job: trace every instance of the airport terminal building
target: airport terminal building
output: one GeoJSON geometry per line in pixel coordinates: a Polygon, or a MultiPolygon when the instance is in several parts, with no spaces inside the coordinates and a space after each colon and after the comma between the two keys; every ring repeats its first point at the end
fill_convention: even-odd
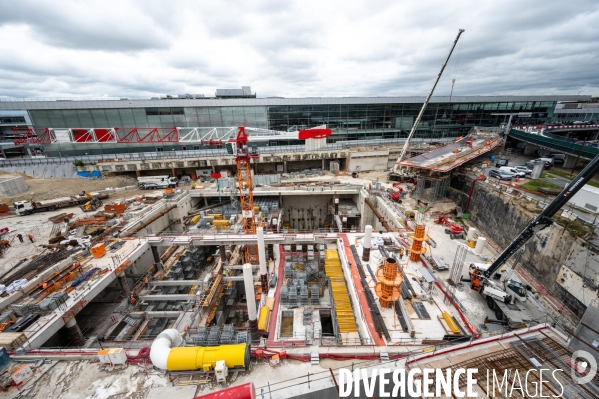
{"type": "MultiPolygon", "coordinates": [[[[214,98],[191,95],[168,96],[150,99],[72,99],[68,100],[0,99],[0,141],[15,140],[29,128],[39,136],[50,130],[41,142],[49,156],[59,149],[63,155],[102,154],[180,150],[198,150],[209,147],[201,140],[208,132],[235,126],[245,126],[286,132],[325,125],[333,130],[329,143],[344,141],[401,138],[407,136],[426,97],[258,98],[245,88],[231,91],[218,90],[214,98]]],[[[580,95],[529,95],[525,96],[474,96],[432,97],[416,133],[416,137],[433,138],[464,136],[473,126],[497,127],[508,120],[510,113],[527,113],[527,124],[542,123],[553,117],[558,102],[586,102],[592,97],[580,95]]],[[[280,140],[266,140],[258,145],[294,145],[300,141],[280,140]]]]}

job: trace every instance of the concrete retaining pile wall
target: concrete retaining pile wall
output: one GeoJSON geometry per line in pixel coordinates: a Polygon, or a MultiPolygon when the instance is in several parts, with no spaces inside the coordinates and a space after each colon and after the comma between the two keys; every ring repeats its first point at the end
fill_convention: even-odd
{"type": "Polygon", "coordinates": [[[3,170],[7,172],[20,173],[24,173],[29,176],[35,178],[69,178],[76,177],[77,168],[70,163],[66,163],[62,164],[58,164],[19,166],[5,167],[3,170]]]}
{"type": "Polygon", "coordinates": [[[15,177],[0,178],[0,196],[11,197],[19,194],[28,190],[28,187],[23,177],[19,176],[15,177]]]}
{"type": "MultiPolygon", "coordinates": [[[[550,227],[536,234],[525,246],[525,250],[517,265],[517,269],[522,269],[536,279],[537,282],[577,315],[581,317],[586,307],[572,292],[568,292],[563,286],[559,284],[561,268],[567,261],[573,251],[578,251],[583,240],[573,237],[561,226],[555,224],[550,227]]],[[[518,199],[498,190],[489,184],[478,181],[475,186],[469,207],[470,220],[481,233],[492,240],[501,249],[506,248],[537,214],[526,209],[520,205],[526,203],[527,199],[518,199]]],[[[453,175],[446,195],[464,209],[473,178],[465,175],[453,175]]],[[[519,259],[516,254],[511,260],[519,259]]]]}

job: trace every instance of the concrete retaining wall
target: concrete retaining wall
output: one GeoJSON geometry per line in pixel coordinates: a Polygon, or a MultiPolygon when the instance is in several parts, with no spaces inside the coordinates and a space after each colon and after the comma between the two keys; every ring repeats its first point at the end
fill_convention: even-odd
{"type": "MultiPolygon", "coordinates": [[[[579,252],[582,245],[587,246],[583,239],[572,237],[562,226],[555,224],[538,233],[526,243],[524,252],[517,265],[517,269],[522,269],[533,277],[543,287],[562,302],[580,318],[587,307],[571,293],[558,283],[561,279],[560,272],[562,265],[567,264],[574,270],[584,268],[584,264],[576,266],[575,258],[572,254],[579,252]]],[[[469,205],[470,220],[483,235],[489,238],[501,249],[506,248],[529,223],[536,213],[528,210],[533,208],[526,199],[518,199],[498,190],[487,183],[477,182],[469,205]]],[[[473,178],[465,175],[459,174],[452,177],[448,191],[447,196],[456,202],[458,206],[465,206],[473,178]]]]}
{"type": "Polygon", "coordinates": [[[65,163],[61,164],[35,165],[5,167],[3,170],[7,172],[20,173],[24,173],[29,176],[35,178],[69,178],[76,177],[77,169],[75,166],[69,163],[65,163]]]}
{"type": "Polygon", "coordinates": [[[14,177],[0,178],[0,196],[4,196],[9,197],[17,195],[28,190],[28,187],[23,177],[19,176],[14,177]]]}

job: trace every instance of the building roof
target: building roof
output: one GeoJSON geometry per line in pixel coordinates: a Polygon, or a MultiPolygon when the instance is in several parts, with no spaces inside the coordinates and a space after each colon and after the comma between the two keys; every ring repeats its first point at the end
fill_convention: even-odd
{"type": "MultiPolygon", "coordinates": [[[[211,98],[199,99],[185,98],[151,99],[86,98],[56,99],[49,98],[41,99],[26,99],[0,98],[0,110],[32,110],[55,109],[89,109],[122,108],[169,107],[209,107],[232,106],[274,106],[297,105],[329,105],[372,104],[392,104],[423,103],[426,96],[408,96],[404,97],[318,97],[296,98],[246,98],[224,99],[211,98]]],[[[500,95],[496,96],[451,96],[451,103],[478,103],[541,101],[586,101],[592,97],[587,95],[500,95]]],[[[430,103],[450,103],[450,96],[432,96],[430,103]]]]}

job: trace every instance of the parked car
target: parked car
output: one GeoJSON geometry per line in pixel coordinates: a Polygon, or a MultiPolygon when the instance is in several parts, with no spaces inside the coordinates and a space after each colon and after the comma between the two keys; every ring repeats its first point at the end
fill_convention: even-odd
{"type": "Polygon", "coordinates": [[[506,159],[501,159],[496,162],[496,167],[500,167],[507,166],[508,164],[508,160],[506,159]]]}
{"type": "Polygon", "coordinates": [[[522,172],[526,175],[530,175],[532,173],[532,169],[527,167],[528,166],[525,165],[521,166],[516,166],[513,168],[520,172],[522,172]]]}
{"type": "Polygon", "coordinates": [[[541,160],[535,159],[536,160],[532,160],[525,163],[524,166],[531,170],[534,168],[535,164],[542,162],[541,160]]]}
{"type": "Polygon", "coordinates": [[[499,170],[500,172],[504,172],[513,176],[521,177],[525,177],[525,172],[518,171],[518,170],[512,167],[506,166],[502,167],[500,167],[499,170]]]}
{"type": "Polygon", "coordinates": [[[498,170],[492,170],[490,171],[489,172],[489,177],[497,178],[498,180],[502,180],[511,181],[512,179],[512,175],[506,172],[498,170]]]}
{"type": "Polygon", "coordinates": [[[544,162],[545,164],[544,169],[548,169],[552,167],[554,164],[554,162],[552,158],[539,158],[532,161],[535,162],[544,162]]]}
{"type": "Polygon", "coordinates": [[[566,155],[562,153],[550,153],[549,157],[550,156],[553,159],[554,163],[564,163],[566,158],[566,155]]]}

